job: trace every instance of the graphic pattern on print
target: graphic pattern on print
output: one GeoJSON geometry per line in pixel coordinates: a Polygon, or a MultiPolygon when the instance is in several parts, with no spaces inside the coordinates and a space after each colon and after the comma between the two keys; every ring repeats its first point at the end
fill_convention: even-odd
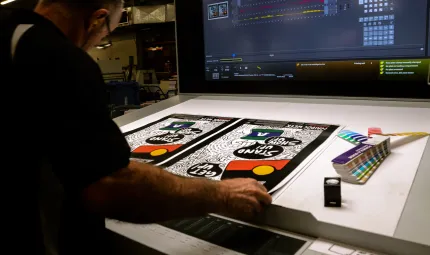
{"type": "MultiPolygon", "coordinates": [[[[282,130],[284,131],[280,137],[287,137],[296,139],[302,141],[300,145],[284,147],[284,151],[280,154],[268,159],[271,160],[276,160],[283,159],[290,160],[294,157],[309,144],[317,138],[323,131],[321,130],[307,130],[288,128],[282,128],[270,126],[262,126],[245,124],[219,138],[206,146],[187,156],[166,169],[167,170],[175,174],[182,176],[193,177],[186,173],[189,168],[200,163],[208,163],[217,164],[224,171],[230,161],[235,160],[243,160],[243,158],[236,157],[233,153],[236,150],[240,148],[250,146],[256,143],[264,144],[264,141],[253,141],[241,139],[252,132],[252,130],[260,128],[282,130]]],[[[214,177],[208,177],[209,179],[220,180],[222,174],[214,177]]]]}
{"type": "Polygon", "coordinates": [[[203,132],[196,134],[185,135],[185,137],[179,141],[169,144],[185,144],[206,133],[212,130],[225,123],[220,121],[205,121],[173,118],[169,118],[161,122],[157,123],[149,127],[126,136],[126,139],[132,151],[140,146],[145,145],[151,145],[145,141],[151,137],[168,133],[173,133],[176,131],[171,131],[161,130],[159,129],[169,126],[173,122],[195,122],[195,124],[191,127],[202,130],[203,132]]]}

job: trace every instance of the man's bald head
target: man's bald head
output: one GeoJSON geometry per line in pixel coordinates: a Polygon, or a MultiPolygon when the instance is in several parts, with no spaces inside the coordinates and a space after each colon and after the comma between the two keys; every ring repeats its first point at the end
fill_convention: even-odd
{"type": "Polygon", "coordinates": [[[40,0],[34,11],[50,20],[58,27],[78,46],[86,50],[88,50],[100,43],[103,37],[107,36],[109,31],[113,31],[118,25],[121,16],[123,4],[123,0],[40,0]]]}
{"type": "Polygon", "coordinates": [[[91,11],[95,10],[112,6],[112,7],[121,6],[123,5],[123,0],[85,0],[87,1],[81,0],[39,0],[39,4],[46,5],[57,3],[64,4],[71,8],[83,10],[91,10],[91,11]]]}

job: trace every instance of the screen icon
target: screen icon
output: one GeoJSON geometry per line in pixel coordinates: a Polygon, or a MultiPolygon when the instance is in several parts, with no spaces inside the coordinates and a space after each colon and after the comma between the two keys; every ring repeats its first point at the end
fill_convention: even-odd
{"type": "Polygon", "coordinates": [[[222,2],[216,3],[213,4],[209,4],[207,7],[208,15],[208,20],[213,20],[227,18],[229,17],[229,8],[228,4],[230,4],[226,1],[222,2]]]}

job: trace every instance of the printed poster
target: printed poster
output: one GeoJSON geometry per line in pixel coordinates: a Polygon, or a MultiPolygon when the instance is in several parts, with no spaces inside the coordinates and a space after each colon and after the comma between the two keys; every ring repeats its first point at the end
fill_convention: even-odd
{"type": "Polygon", "coordinates": [[[291,179],[297,171],[302,170],[299,166],[329,138],[339,127],[335,125],[257,120],[243,119],[190,149],[183,152],[159,164],[168,171],[181,176],[190,177],[202,177],[214,180],[221,180],[233,178],[254,178],[264,185],[270,192],[274,192],[291,179]]]}
{"type": "Polygon", "coordinates": [[[131,149],[131,158],[138,161],[155,164],[161,160],[166,159],[188,148],[211,135],[234,123],[239,119],[232,118],[188,115],[179,114],[175,114],[166,117],[160,120],[131,131],[124,134],[127,141],[131,149]]]}

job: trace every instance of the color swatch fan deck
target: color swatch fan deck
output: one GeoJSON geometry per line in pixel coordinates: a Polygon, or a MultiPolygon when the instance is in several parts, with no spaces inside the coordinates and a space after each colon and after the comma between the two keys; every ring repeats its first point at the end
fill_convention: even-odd
{"type": "Polygon", "coordinates": [[[332,160],[333,165],[337,173],[341,176],[343,181],[355,184],[365,184],[391,152],[390,137],[379,137],[368,139],[362,139],[362,143],[354,140],[357,136],[350,131],[343,132],[339,136],[341,138],[358,145],[332,160]],[[353,134],[352,136],[344,135],[346,134],[353,134]]]}

